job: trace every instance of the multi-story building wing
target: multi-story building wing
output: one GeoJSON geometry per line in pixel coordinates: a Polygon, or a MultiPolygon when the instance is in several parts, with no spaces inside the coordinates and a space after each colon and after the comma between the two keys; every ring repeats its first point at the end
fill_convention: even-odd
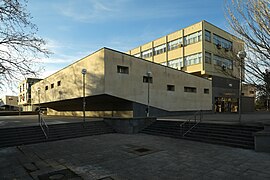
{"type": "Polygon", "coordinates": [[[31,93],[31,86],[37,82],[41,80],[42,79],[32,78],[28,78],[24,80],[19,84],[19,89],[18,104],[22,109],[24,111],[34,111],[36,107],[37,106],[32,106],[31,98],[32,100],[31,93]]]}
{"type": "Polygon", "coordinates": [[[213,110],[220,112],[226,111],[233,112],[237,111],[239,90],[239,76],[240,72],[239,63],[236,54],[244,49],[244,45],[243,41],[221,29],[205,21],[200,22],[162,37],[133,49],[127,52],[127,53],[136,57],[140,57],[147,60],[177,69],[202,77],[204,77],[212,80],[212,92],[213,110]]]}

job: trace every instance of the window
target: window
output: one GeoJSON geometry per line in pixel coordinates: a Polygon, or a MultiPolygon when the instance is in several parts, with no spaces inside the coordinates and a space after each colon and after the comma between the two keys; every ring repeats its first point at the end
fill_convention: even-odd
{"type": "Polygon", "coordinates": [[[152,55],[152,49],[148,49],[150,50],[147,50],[143,52],[142,53],[142,58],[147,58],[152,57],[153,53],[152,55]]]}
{"type": "Polygon", "coordinates": [[[197,91],[198,90],[194,87],[184,87],[184,92],[196,93],[197,91]]]}
{"type": "Polygon", "coordinates": [[[167,85],[167,91],[175,91],[175,85],[167,85]]]}
{"type": "Polygon", "coordinates": [[[211,32],[206,30],[205,31],[205,40],[211,42],[211,32]]]}
{"type": "Polygon", "coordinates": [[[202,32],[200,31],[186,36],[184,38],[184,44],[187,45],[195,43],[201,41],[202,32]]]}
{"type": "Polygon", "coordinates": [[[143,82],[145,83],[149,83],[147,82],[152,83],[153,83],[153,78],[152,77],[144,76],[143,77],[143,82]]]}
{"type": "Polygon", "coordinates": [[[213,64],[214,64],[226,69],[226,68],[229,69],[233,69],[233,67],[232,60],[230,60],[225,58],[219,57],[221,56],[214,55],[213,58],[213,64]]]}
{"type": "Polygon", "coordinates": [[[226,39],[219,36],[215,34],[213,36],[213,43],[218,46],[224,48],[226,49],[224,50],[231,50],[232,48],[232,42],[227,40],[226,39]]]}
{"type": "Polygon", "coordinates": [[[167,66],[167,61],[166,61],[162,63],[161,64],[161,65],[166,66],[167,66]]]}
{"type": "Polygon", "coordinates": [[[154,55],[162,54],[162,53],[166,52],[166,44],[161,45],[156,47],[154,47],[154,55]]]}
{"type": "Polygon", "coordinates": [[[181,46],[182,42],[182,38],[181,38],[174,40],[168,43],[168,51],[173,50],[181,46]]]}
{"type": "Polygon", "coordinates": [[[188,66],[201,63],[202,53],[196,53],[198,54],[189,55],[191,56],[186,56],[184,57],[185,65],[188,66]]]}
{"type": "Polygon", "coordinates": [[[54,87],[54,83],[52,84],[51,85],[51,89],[55,88],[54,87]]]}
{"type": "Polygon", "coordinates": [[[58,81],[57,84],[57,86],[61,86],[61,81],[58,81]]]}
{"type": "Polygon", "coordinates": [[[129,74],[129,68],[125,66],[117,66],[117,72],[123,74],[129,74]]]}
{"type": "Polygon", "coordinates": [[[205,52],[205,63],[207,63],[211,64],[211,60],[212,62],[211,57],[211,53],[207,52],[205,52]]]}
{"type": "Polygon", "coordinates": [[[168,66],[173,68],[181,70],[180,69],[184,66],[183,62],[183,58],[179,58],[172,60],[168,61],[168,66]]]}
{"type": "Polygon", "coordinates": [[[48,90],[48,86],[45,86],[45,90],[48,90]]]}
{"type": "Polygon", "coordinates": [[[136,57],[141,57],[141,54],[139,53],[133,55],[136,57]]]}
{"type": "Polygon", "coordinates": [[[250,94],[254,94],[256,92],[253,91],[249,91],[250,94]]]}
{"type": "Polygon", "coordinates": [[[204,90],[204,94],[209,94],[209,89],[205,88],[204,90]]]}

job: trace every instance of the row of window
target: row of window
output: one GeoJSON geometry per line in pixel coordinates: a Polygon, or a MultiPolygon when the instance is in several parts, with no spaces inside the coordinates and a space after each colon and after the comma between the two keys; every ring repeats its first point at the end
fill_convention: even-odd
{"type": "Polygon", "coordinates": [[[187,45],[195,43],[201,41],[202,33],[201,31],[185,36],[184,37],[184,44],[182,38],[179,38],[175,40],[171,41],[166,44],[163,44],[159,46],[152,48],[154,49],[149,49],[140,53],[134,55],[135,57],[148,58],[156,55],[161,54],[167,51],[167,50],[170,51],[180,47],[184,45],[187,45]]]}
{"type": "MultiPolygon", "coordinates": [[[[125,74],[129,74],[129,67],[123,66],[119,66],[118,64],[117,69],[117,73],[125,74]]],[[[197,93],[197,88],[195,87],[184,87],[184,92],[197,93]]],[[[143,76],[143,83],[153,83],[153,77],[149,76],[143,76]]],[[[175,91],[175,85],[169,84],[167,86],[167,91],[175,91]]],[[[204,94],[209,94],[209,89],[205,88],[204,90],[204,94]]]]}
{"type": "MultiPolygon", "coordinates": [[[[57,81],[57,86],[61,86],[61,81],[57,81]]],[[[54,88],[54,84],[53,82],[50,86],[52,90],[54,88]]],[[[47,84],[45,87],[45,90],[48,90],[49,88],[49,86],[47,84]]]]}
{"type": "MultiPolygon", "coordinates": [[[[226,69],[233,69],[233,64],[232,60],[228,59],[222,57],[217,55],[213,55],[213,64],[214,64],[226,69]]],[[[212,57],[211,53],[207,52],[205,52],[205,62],[211,64],[212,62],[212,57]]]]}
{"type": "MultiPolygon", "coordinates": [[[[201,63],[202,61],[202,53],[199,53],[188,56],[185,56],[183,60],[183,58],[179,58],[171,60],[170,61],[161,63],[162,65],[177,69],[180,69],[185,66],[188,66],[201,63]]],[[[228,59],[215,55],[213,55],[213,64],[214,64],[227,69],[233,69],[233,64],[232,60],[228,59]]],[[[205,63],[207,63],[211,64],[212,62],[212,57],[211,53],[207,52],[205,52],[205,63]]]]}
{"type": "Polygon", "coordinates": [[[161,63],[162,65],[170,67],[177,69],[180,69],[185,66],[188,66],[201,63],[202,59],[202,53],[195,53],[197,54],[188,55],[190,56],[185,56],[183,60],[183,58],[179,58],[168,61],[168,63],[166,62],[161,63]]]}
{"type": "MultiPolygon", "coordinates": [[[[213,42],[216,46],[217,45],[218,48],[224,48],[226,50],[231,50],[233,45],[234,44],[230,41],[226,39],[215,34],[213,34],[213,42]]],[[[211,32],[206,30],[205,31],[205,40],[211,42],[211,32]]]]}
{"type": "Polygon", "coordinates": [[[233,64],[231,60],[215,55],[213,55],[213,62],[214,64],[226,69],[233,69],[233,64]]]}

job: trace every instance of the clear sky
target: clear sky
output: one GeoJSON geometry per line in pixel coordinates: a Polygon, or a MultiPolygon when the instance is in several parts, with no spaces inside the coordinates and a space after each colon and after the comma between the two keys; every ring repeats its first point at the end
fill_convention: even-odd
{"type": "MultiPolygon", "coordinates": [[[[36,24],[39,28],[38,35],[47,41],[47,48],[54,53],[42,62],[45,70],[42,74],[43,78],[59,70],[77,60],[103,47],[107,47],[124,52],[155,39],[203,20],[205,20],[229,32],[224,15],[224,0],[28,0],[28,10],[33,18],[32,22],[36,24]]],[[[0,92],[0,97],[6,94],[14,94],[7,90],[6,92],[0,92]]]]}

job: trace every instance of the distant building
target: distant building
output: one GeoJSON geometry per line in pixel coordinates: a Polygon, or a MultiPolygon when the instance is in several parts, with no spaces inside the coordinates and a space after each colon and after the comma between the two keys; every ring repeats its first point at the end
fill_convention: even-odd
{"type": "Polygon", "coordinates": [[[243,84],[242,87],[242,95],[246,97],[251,97],[255,99],[256,97],[256,87],[254,85],[248,84],[243,84]]]}
{"type": "Polygon", "coordinates": [[[19,110],[18,107],[18,97],[16,96],[6,95],[0,99],[0,106],[1,110],[5,110],[10,111],[19,110]]]}
{"type": "Polygon", "coordinates": [[[44,107],[49,107],[47,115],[61,115],[82,116],[82,111],[84,76],[82,74],[82,69],[86,69],[85,80],[86,116],[110,116],[133,117],[142,117],[146,116],[146,110],[149,96],[150,116],[169,115],[188,111],[193,112],[200,110],[212,111],[212,84],[211,80],[186,73],[182,71],[168,67],[139,58],[107,48],[104,48],[76,62],[40,81],[32,85],[31,89],[32,99],[32,103],[36,105],[40,104],[44,107]]]}
{"type": "Polygon", "coordinates": [[[31,89],[32,85],[41,80],[43,79],[32,78],[28,78],[24,80],[19,84],[19,89],[18,104],[22,109],[24,111],[35,111],[36,107],[37,106],[32,106],[32,102],[31,89]]]}

